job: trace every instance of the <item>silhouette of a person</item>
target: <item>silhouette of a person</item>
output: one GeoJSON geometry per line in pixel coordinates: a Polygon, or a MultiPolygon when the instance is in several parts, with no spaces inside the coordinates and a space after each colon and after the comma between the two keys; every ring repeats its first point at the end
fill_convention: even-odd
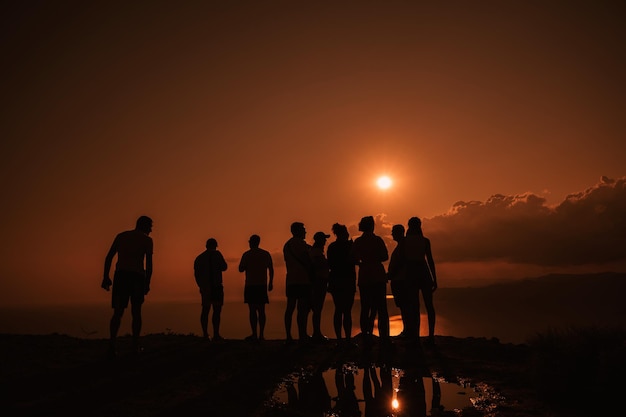
{"type": "Polygon", "coordinates": [[[355,263],[351,256],[352,244],[354,243],[349,238],[349,234],[346,226],[336,223],[331,227],[336,237],[336,241],[330,243],[327,250],[328,263],[330,268],[329,279],[329,291],[332,295],[335,308],[333,318],[334,329],[337,340],[342,340],[342,327],[347,341],[351,341],[352,331],[352,317],[351,312],[354,302],[356,290],[356,276],[355,263]]]}
{"type": "Polygon", "coordinates": [[[324,341],[328,339],[321,331],[321,324],[322,312],[328,288],[329,270],[328,262],[324,253],[324,249],[326,242],[330,235],[317,231],[314,235],[314,243],[310,250],[310,254],[314,271],[312,285],[312,305],[311,303],[312,314],[313,340],[320,341],[324,341]]]}
{"type": "MultiPolygon", "coordinates": [[[[406,271],[408,280],[413,280],[417,283],[418,291],[421,291],[428,317],[428,338],[426,343],[430,345],[434,344],[435,324],[435,311],[433,303],[433,293],[437,288],[437,278],[432,253],[430,240],[424,236],[421,226],[421,220],[417,217],[411,217],[408,222],[408,228],[405,239],[406,249],[406,271]]],[[[416,316],[418,333],[420,326],[419,301],[419,296],[415,298],[417,303],[416,309],[417,313],[416,316]]]]}
{"type": "Polygon", "coordinates": [[[224,301],[224,290],[223,285],[222,272],[227,270],[227,264],[221,252],[217,250],[218,242],[213,238],[209,238],[206,243],[206,250],[197,256],[194,262],[194,273],[195,279],[200,291],[202,305],[200,318],[201,326],[204,338],[209,338],[208,329],[208,317],[212,306],[213,308],[212,322],[213,328],[213,341],[224,340],[220,334],[221,311],[224,301]]]}
{"type": "Polygon", "coordinates": [[[400,377],[397,396],[398,396],[399,413],[397,413],[398,417],[427,417],[426,393],[422,375],[413,370],[405,370],[403,375],[400,377]]]}
{"type": "Polygon", "coordinates": [[[305,242],[306,232],[304,224],[300,222],[294,222],[291,226],[292,237],[287,241],[283,247],[283,252],[286,268],[286,288],[287,304],[284,319],[287,343],[292,342],[291,328],[294,310],[297,308],[297,318],[298,336],[300,341],[305,343],[309,338],[307,331],[307,324],[311,303],[311,286],[313,270],[313,265],[310,256],[310,246],[305,242]]]}
{"type": "Polygon", "coordinates": [[[392,227],[392,234],[393,240],[397,242],[397,246],[392,252],[388,268],[388,275],[395,304],[400,310],[403,325],[403,329],[399,336],[404,337],[409,337],[418,330],[411,327],[411,307],[415,307],[415,303],[410,297],[411,292],[409,288],[409,283],[406,277],[405,237],[405,230],[402,224],[397,224],[392,227]]]}
{"type": "Polygon", "coordinates": [[[337,413],[332,415],[351,417],[357,417],[361,415],[357,398],[355,392],[356,386],[355,388],[354,374],[351,372],[343,372],[342,367],[337,367],[335,371],[335,383],[337,391],[336,405],[334,409],[337,413]]]}
{"type": "Polygon", "coordinates": [[[387,275],[383,263],[388,260],[388,252],[383,239],[374,233],[375,222],[373,216],[366,216],[361,219],[359,226],[362,235],[355,239],[352,249],[353,259],[359,267],[358,276],[358,284],[361,303],[360,324],[362,334],[366,343],[371,341],[375,318],[378,314],[378,329],[382,341],[389,344],[389,317],[387,308],[386,293],[387,275]]]}
{"type": "Polygon", "coordinates": [[[321,372],[317,371],[313,373],[302,375],[297,380],[298,390],[296,390],[295,384],[288,384],[286,387],[288,402],[288,409],[292,411],[297,415],[308,416],[326,416],[331,408],[330,404],[331,400],[324,378],[321,372]]]}
{"type": "Polygon", "coordinates": [[[306,376],[306,378],[300,377],[298,382],[300,394],[301,402],[305,406],[305,410],[312,415],[316,415],[321,417],[326,416],[331,408],[331,398],[326,385],[323,375],[321,371],[316,371],[311,374],[306,376]]]}
{"type": "Polygon", "coordinates": [[[380,367],[380,381],[377,375],[375,366],[368,367],[364,367],[363,386],[363,392],[365,403],[364,416],[371,417],[387,416],[390,410],[393,393],[393,389],[391,371],[389,367],[384,365],[380,367]]]}
{"type": "Polygon", "coordinates": [[[103,279],[100,286],[107,291],[113,286],[112,295],[112,303],[113,313],[110,323],[110,342],[109,355],[114,356],[116,347],[116,339],[124,312],[130,299],[132,319],[132,335],[135,352],[140,352],[139,338],[142,325],[141,311],[145,296],[149,293],[152,274],[153,241],[149,236],[152,230],[153,221],[150,217],[142,216],[137,219],[135,229],[122,232],[116,236],[105,258],[103,279]],[[117,261],[113,282],[110,278],[110,271],[113,259],[117,253],[117,261]]]}
{"type": "Polygon", "coordinates": [[[249,340],[264,340],[264,332],[266,321],[265,304],[269,303],[268,291],[272,291],[273,287],[274,271],[272,257],[268,251],[259,248],[261,238],[256,234],[249,237],[249,243],[250,249],[243,254],[238,268],[240,272],[245,272],[244,302],[248,304],[249,310],[249,318],[252,334],[245,339],[249,340]]]}

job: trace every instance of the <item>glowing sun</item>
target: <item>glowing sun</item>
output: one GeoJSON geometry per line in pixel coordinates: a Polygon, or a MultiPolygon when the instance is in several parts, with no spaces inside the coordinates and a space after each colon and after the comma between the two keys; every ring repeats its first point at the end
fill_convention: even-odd
{"type": "Polygon", "coordinates": [[[392,185],[392,181],[390,177],[386,176],[382,176],[377,179],[376,183],[379,189],[384,190],[389,189],[392,185]]]}

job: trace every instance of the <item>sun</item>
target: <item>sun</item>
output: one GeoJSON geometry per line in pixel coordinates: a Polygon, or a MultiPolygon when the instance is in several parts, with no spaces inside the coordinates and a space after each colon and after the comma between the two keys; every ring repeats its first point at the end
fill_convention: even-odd
{"type": "Polygon", "coordinates": [[[386,176],[381,176],[377,179],[376,183],[379,189],[384,190],[389,189],[392,185],[393,183],[390,177],[385,175],[386,176]]]}

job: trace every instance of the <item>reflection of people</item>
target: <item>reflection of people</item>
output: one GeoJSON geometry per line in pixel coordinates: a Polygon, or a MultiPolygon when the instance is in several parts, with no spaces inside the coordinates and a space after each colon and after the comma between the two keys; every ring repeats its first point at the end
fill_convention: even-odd
{"type": "Polygon", "coordinates": [[[321,332],[321,324],[322,312],[328,287],[329,271],[328,263],[324,253],[324,249],[327,239],[330,235],[317,231],[314,235],[314,243],[310,250],[310,254],[313,265],[313,279],[311,288],[312,290],[312,301],[311,305],[312,313],[313,340],[320,341],[324,341],[328,338],[321,332]]]}
{"type": "Polygon", "coordinates": [[[404,374],[400,378],[397,395],[399,408],[401,411],[397,416],[423,417],[427,416],[426,394],[423,379],[419,373],[412,370],[404,370],[404,374]]]}
{"type": "MultiPolygon", "coordinates": [[[[435,268],[435,264],[433,259],[430,240],[423,235],[421,224],[421,220],[417,217],[411,217],[408,222],[408,228],[405,239],[406,249],[406,253],[407,279],[416,281],[418,286],[419,291],[421,291],[428,317],[428,335],[427,344],[434,345],[435,319],[435,311],[433,303],[433,293],[437,288],[437,280],[435,268]]],[[[416,299],[417,305],[417,328],[419,333],[420,324],[419,305],[419,295],[416,299]]]]}
{"type": "Polygon", "coordinates": [[[386,299],[386,286],[387,278],[383,262],[388,259],[388,251],[382,238],[374,234],[375,221],[372,216],[362,217],[358,229],[363,232],[361,236],[355,239],[352,250],[354,260],[359,266],[358,281],[361,303],[360,325],[362,334],[366,342],[371,339],[376,315],[378,315],[378,328],[381,339],[385,342],[389,342],[389,318],[386,299]]]}
{"type": "Polygon", "coordinates": [[[319,416],[321,417],[327,415],[331,408],[331,399],[325,381],[321,372],[316,372],[298,377],[298,388],[297,392],[294,384],[288,384],[286,387],[288,399],[288,408],[298,414],[295,415],[319,416]]]}
{"type": "Polygon", "coordinates": [[[208,317],[212,306],[213,308],[212,322],[213,328],[213,340],[218,341],[223,339],[220,333],[221,312],[224,300],[224,291],[222,277],[222,272],[227,270],[227,264],[220,251],[217,250],[217,241],[213,238],[209,238],[206,243],[206,250],[196,257],[194,264],[194,274],[196,282],[200,290],[202,305],[200,320],[204,338],[208,338],[208,317]]]}
{"type": "Polygon", "coordinates": [[[265,304],[269,303],[268,290],[272,292],[274,275],[273,262],[270,253],[260,248],[259,249],[260,239],[259,235],[252,235],[249,240],[250,249],[243,254],[238,268],[240,272],[245,272],[244,302],[248,304],[249,310],[249,318],[252,334],[246,339],[251,340],[264,340],[264,330],[266,322],[265,304]],[[269,274],[269,286],[268,283],[268,272],[269,274]],[[257,331],[257,322],[258,324],[258,334],[257,331]]]}
{"type": "Polygon", "coordinates": [[[292,341],[291,327],[294,309],[295,310],[297,306],[297,317],[298,335],[301,342],[307,341],[309,337],[307,333],[307,322],[310,309],[311,297],[311,277],[313,265],[309,254],[310,250],[310,246],[305,242],[306,230],[303,223],[299,222],[294,222],[291,226],[292,237],[284,244],[283,251],[286,269],[286,286],[287,304],[284,319],[287,344],[292,341]]]}
{"type": "Polygon", "coordinates": [[[397,406],[398,410],[394,415],[400,417],[421,417],[441,415],[444,408],[441,404],[441,388],[437,379],[431,376],[430,378],[432,385],[432,397],[430,414],[427,413],[427,409],[426,392],[424,382],[424,378],[418,370],[414,369],[405,369],[400,377],[398,386],[397,395],[398,402],[397,406]]]}
{"type": "Polygon", "coordinates": [[[361,415],[357,398],[355,392],[356,386],[355,388],[354,374],[351,372],[343,372],[341,365],[335,369],[335,383],[337,391],[336,405],[335,408],[336,414],[331,414],[349,417],[356,417],[361,415]]]}
{"type": "Polygon", "coordinates": [[[140,351],[139,340],[142,324],[141,310],[145,295],[149,292],[152,273],[153,242],[149,235],[152,230],[153,220],[146,216],[142,216],[137,219],[135,229],[123,232],[116,236],[105,258],[103,279],[100,287],[108,291],[112,284],[112,301],[113,315],[110,321],[110,355],[115,356],[115,343],[123,314],[130,300],[132,319],[132,332],[134,348],[138,352],[140,351]],[[117,261],[113,282],[110,278],[110,271],[113,259],[117,253],[117,261]]]}
{"type": "Polygon", "coordinates": [[[351,312],[354,302],[356,290],[356,277],[355,264],[351,257],[351,250],[353,242],[349,238],[347,227],[337,223],[332,226],[333,233],[336,235],[336,240],[329,244],[327,252],[328,262],[330,270],[329,275],[329,286],[328,291],[332,294],[335,309],[333,319],[335,333],[337,340],[341,340],[342,336],[342,327],[347,341],[351,341],[352,325],[352,319],[351,312]]]}
{"type": "Polygon", "coordinates": [[[364,367],[363,386],[363,393],[365,402],[364,415],[374,417],[383,416],[387,416],[390,410],[393,392],[391,369],[384,365],[380,369],[380,380],[379,380],[374,366],[368,367],[364,367]]]}

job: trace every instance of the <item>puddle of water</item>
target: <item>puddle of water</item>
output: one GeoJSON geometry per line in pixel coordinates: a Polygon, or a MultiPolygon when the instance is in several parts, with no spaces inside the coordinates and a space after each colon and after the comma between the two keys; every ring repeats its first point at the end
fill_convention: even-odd
{"type": "Polygon", "coordinates": [[[449,382],[435,375],[425,376],[421,373],[394,368],[372,366],[368,368],[360,368],[355,364],[348,363],[338,368],[331,368],[319,373],[305,370],[287,376],[274,392],[267,406],[270,411],[269,416],[288,416],[344,417],[361,416],[392,417],[463,416],[463,410],[472,409],[479,412],[484,416],[489,416],[503,400],[495,391],[485,384],[471,385],[468,380],[460,379],[456,382],[449,382]]]}

